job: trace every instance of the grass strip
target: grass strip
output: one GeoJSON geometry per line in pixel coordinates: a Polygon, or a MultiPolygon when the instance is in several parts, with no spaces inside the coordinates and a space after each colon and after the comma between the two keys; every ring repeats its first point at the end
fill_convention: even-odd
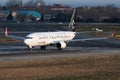
{"type": "Polygon", "coordinates": [[[25,61],[7,62],[0,62],[0,80],[119,80],[120,78],[120,55],[108,55],[103,56],[84,56],[76,58],[58,59],[43,60],[25,61]]]}

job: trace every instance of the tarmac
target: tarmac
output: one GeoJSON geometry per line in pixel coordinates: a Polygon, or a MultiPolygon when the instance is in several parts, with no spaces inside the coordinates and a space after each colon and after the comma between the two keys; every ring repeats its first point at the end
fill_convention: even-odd
{"type": "MultiPolygon", "coordinates": [[[[58,49],[54,46],[48,46],[46,50],[40,50],[40,47],[37,47],[33,48],[33,51],[28,51],[27,47],[22,43],[14,43],[0,44],[0,61],[14,61],[31,60],[41,60],[48,59],[65,58],[70,58],[82,56],[86,56],[103,55],[117,55],[115,54],[119,55],[120,53],[120,41],[118,40],[113,39],[109,38],[111,39],[99,40],[98,40],[79,42],[72,42],[68,43],[67,47],[65,49],[61,50],[56,50],[58,49]]],[[[30,26],[29,28],[31,29],[30,31],[35,32],[35,28],[36,27],[37,31],[39,30],[52,29],[57,29],[55,30],[59,29],[60,31],[60,28],[54,27],[56,28],[52,27],[42,27],[30,26]],[[33,28],[34,28],[33,31],[32,28],[33,28]]],[[[20,30],[20,34],[19,32],[15,33],[16,32],[12,31],[11,32],[12,28],[10,28],[11,35],[15,35],[24,36],[28,34],[30,32],[28,31],[28,33],[26,31],[24,31],[28,29],[26,27],[25,30],[22,32],[26,32],[24,33],[23,34],[20,30]]],[[[82,38],[80,39],[87,38],[94,38],[97,36],[93,36],[88,34],[82,34],[78,35],[74,38],[82,38]]],[[[0,35],[4,35],[4,32],[1,32],[0,35]]],[[[20,27],[18,28],[19,30],[20,28],[20,27]]],[[[14,25],[14,27],[13,30],[15,27],[14,25]]],[[[18,26],[20,26],[19,24],[18,26]]],[[[22,30],[24,28],[21,29],[22,30]]]]}

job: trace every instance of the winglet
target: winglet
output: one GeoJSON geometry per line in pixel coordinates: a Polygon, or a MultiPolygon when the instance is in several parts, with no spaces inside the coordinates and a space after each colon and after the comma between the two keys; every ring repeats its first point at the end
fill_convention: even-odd
{"type": "Polygon", "coordinates": [[[110,38],[113,38],[115,35],[115,31],[112,31],[110,38]]]}
{"type": "Polygon", "coordinates": [[[6,26],[5,31],[5,36],[8,37],[8,28],[6,26]]]}

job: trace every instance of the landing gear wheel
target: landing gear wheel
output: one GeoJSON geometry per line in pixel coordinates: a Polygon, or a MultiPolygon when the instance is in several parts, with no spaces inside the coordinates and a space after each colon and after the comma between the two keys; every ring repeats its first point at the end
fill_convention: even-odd
{"type": "Polygon", "coordinates": [[[60,50],[62,50],[61,46],[58,42],[57,47],[57,49],[60,50]]]}
{"type": "Polygon", "coordinates": [[[62,48],[58,47],[58,50],[62,50],[62,48]]]}

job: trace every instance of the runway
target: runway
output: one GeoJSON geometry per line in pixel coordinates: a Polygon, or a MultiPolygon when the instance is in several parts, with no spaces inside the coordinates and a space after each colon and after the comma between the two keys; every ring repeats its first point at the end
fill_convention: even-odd
{"type": "Polygon", "coordinates": [[[54,47],[48,47],[47,50],[40,50],[39,47],[33,49],[33,51],[28,51],[26,47],[27,46],[12,46],[14,47],[5,46],[1,48],[1,45],[0,48],[0,61],[17,61],[32,60],[39,60],[50,59],[65,58],[70,58],[83,56],[87,56],[102,55],[114,55],[118,54],[116,55],[120,54],[120,49],[118,48],[108,48],[92,47],[68,47],[63,50],[58,50],[54,47]]]}

